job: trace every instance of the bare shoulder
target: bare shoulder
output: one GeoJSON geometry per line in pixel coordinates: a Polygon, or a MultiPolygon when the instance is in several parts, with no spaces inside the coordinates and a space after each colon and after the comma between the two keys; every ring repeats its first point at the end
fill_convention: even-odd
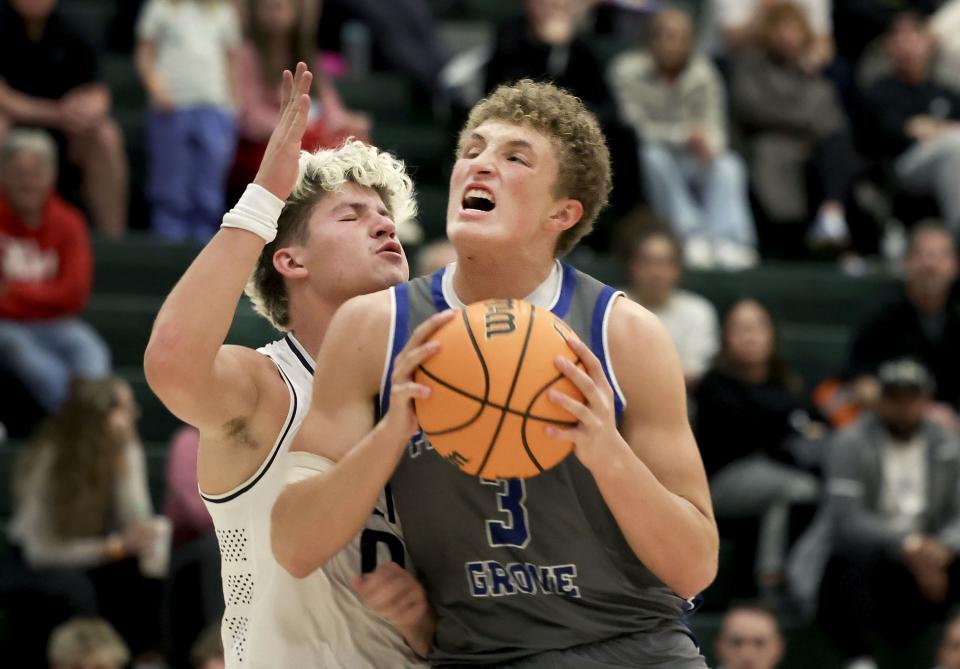
{"type": "Polygon", "coordinates": [[[669,337],[656,315],[626,296],[622,296],[616,299],[611,309],[609,324],[608,337],[614,357],[619,349],[635,349],[639,346],[662,346],[671,344],[669,337]]]}
{"type": "Polygon", "coordinates": [[[342,381],[346,374],[365,390],[378,391],[393,322],[394,303],[391,290],[385,290],[352,298],[338,309],[317,355],[317,379],[337,378],[342,381]]]}
{"type": "Polygon", "coordinates": [[[660,408],[665,404],[685,407],[685,391],[682,368],[674,346],[666,330],[654,314],[626,297],[621,297],[613,304],[608,331],[609,353],[614,371],[627,399],[628,411],[639,409],[638,400],[644,405],[660,408]]]}

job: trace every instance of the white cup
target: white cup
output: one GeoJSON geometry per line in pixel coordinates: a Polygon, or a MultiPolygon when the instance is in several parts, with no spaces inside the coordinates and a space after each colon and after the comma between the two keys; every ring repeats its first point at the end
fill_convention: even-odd
{"type": "Polygon", "coordinates": [[[142,575],[151,578],[164,578],[167,574],[169,567],[172,536],[172,524],[169,519],[164,516],[154,516],[149,522],[154,528],[155,536],[154,540],[139,556],[139,569],[142,575]]]}

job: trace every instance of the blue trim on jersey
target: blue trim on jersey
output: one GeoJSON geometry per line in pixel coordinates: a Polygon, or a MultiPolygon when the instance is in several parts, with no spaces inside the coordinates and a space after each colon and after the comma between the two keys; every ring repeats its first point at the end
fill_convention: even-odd
{"type": "MultiPolygon", "coordinates": [[[[603,323],[607,308],[611,300],[617,292],[613,287],[604,286],[597,298],[591,320],[591,349],[600,361],[608,381],[613,387],[614,383],[611,371],[607,365],[607,358],[603,342],[603,323]]],[[[616,419],[618,424],[622,418],[624,406],[618,394],[614,392],[616,419]]]]}
{"type": "Polygon", "coordinates": [[[562,283],[560,295],[555,305],[551,310],[556,316],[562,319],[567,315],[571,305],[577,282],[577,274],[574,268],[565,264],[561,264],[562,272],[562,283]]]}
{"type": "Polygon", "coordinates": [[[443,278],[447,267],[443,267],[438,270],[432,275],[431,284],[431,294],[433,302],[437,312],[441,312],[451,308],[444,296],[443,291],[443,278]]]}
{"type": "Polygon", "coordinates": [[[380,399],[381,416],[385,416],[389,408],[389,400],[391,388],[391,381],[395,358],[406,344],[409,334],[409,292],[407,283],[402,283],[393,287],[395,301],[394,332],[392,347],[385,379],[382,397],[380,399]]]}
{"type": "Polygon", "coordinates": [[[297,414],[298,402],[298,397],[295,388],[282,369],[278,366],[277,368],[290,390],[293,400],[293,405],[289,420],[286,424],[283,430],[280,438],[277,442],[266,464],[263,468],[256,476],[240,489],[224,497],[210,497],[201,493],[201,498],[210,503],[225,503],[235,499],[252,488],[261,480],[275,460],[292,426],[297,414]]]}

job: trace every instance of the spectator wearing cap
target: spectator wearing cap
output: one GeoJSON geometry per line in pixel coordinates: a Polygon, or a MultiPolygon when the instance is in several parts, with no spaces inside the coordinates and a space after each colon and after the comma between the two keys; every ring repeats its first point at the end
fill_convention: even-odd
{"type": "Polygon", "coordinates": [[[890,302],[881,306],[858,331],[854,338],[848,372],[855,381],[859,401],[869,408],[880,394],[875,370],[884,361],[907,357],[917,360],[933,373],[935,381],[934,397],[936,401],[928,405],[932,414],[949,426],[956,423],[956,409],[960,404],[960,348],[956,343],[960,337],[960,303],[955,287],[958,274],[957,254],[952,235],[946,228],[936,222],[927,222],[914,228],[903,265],[904,275],[903,291],[890,302]]]}
{"type": "Polygon", "coordinates": [[[915,361],[904,359],[883,364],[878,371],[881,393],[875,410],[864,413],[857,422],[838,436],[827,462],[827,492],[832,541],[830,556],[820,589],[819,617],[824,627],[850,661],[869,662],[874,639],[881,635],[890,642],[908,642],[946,616],[947,603],[960,595],[960,561],[955,559],[960,546],[960,447],[952,434],[926,416],[934,386],[931,374],[915,361]]]}

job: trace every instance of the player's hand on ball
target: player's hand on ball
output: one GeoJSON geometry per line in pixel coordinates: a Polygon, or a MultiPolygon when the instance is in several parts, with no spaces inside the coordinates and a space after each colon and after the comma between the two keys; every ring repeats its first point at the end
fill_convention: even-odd
{"type": "Polygon", "coordinates": [[[424,589],[417,579],[405,569],[391,561],[380,566],[373,572],[353,579],[353,587],[359,599],[365,606],[397,628],[415,651],[424,656],[429,650],[428,639],[432,638],[434,615],[428,603],[424,589]]]}
{"type": "Polygon", "coordinates": [[[388,427],[408,438],[416,434],[419,429],[413,402],[414,398],[425,399],[430,396],[430,388],[414,381],[414,374],[419,366],[440,350],[440,343],[427,341],[439,328],[452,319],[456,312],[448,310],[434,315],[415,329],[403,350],[396,356],[391,381],[390,407],[384,420],[388,427]]]}
{"type": "Polygon", "coordinates": [[[307,124],[310,107],[309,93],[312,81],[312,74],[304,63],[299,62],[294,75],[285,69],[283,76],[281,98],[281,108],[276,127],[271,135],[254,182],[267,190],[280,199],[285,200],[291,193],[298,177],[301,140],[307,124]]]}
{"type": "Polygon", "coordinates": [[[555,360],[556,368],[579,389],[585,398],[583,403],[556,389],[551,389],[548,393],[549,399],[572,414],[579,421],[575,428],[564,429],[548,425],[545,429],[547,435],[561,440],[573,442],[576,455],[589,470],[606,460],[604,456],[610,444],[622,440],[617,428],[613,390],[607,380],[600,361],[586,345],[578,339],[570,338],[567,343],[580,359],[586,371],[559,355],[555,360]]]}

